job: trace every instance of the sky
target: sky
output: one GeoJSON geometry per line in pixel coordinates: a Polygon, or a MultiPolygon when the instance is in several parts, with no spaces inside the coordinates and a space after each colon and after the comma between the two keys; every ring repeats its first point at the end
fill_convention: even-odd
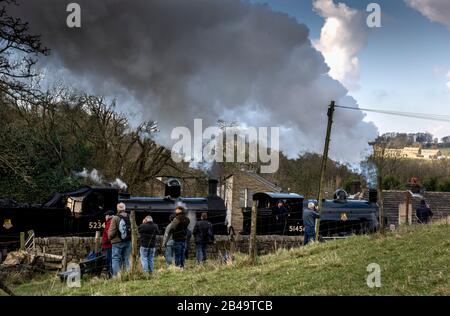
{"type": "MultiPolygon", "coordinates": [[[[442,0],[417,0],[413,1],[391,0],[368,1],[364,0],[335,0],[335,4],[342,3],[367,15],[370,14],[366,10],[369,3],[378,3],[382,9],[381,28],[370,29],[366,42],[355,55],[359,61],[359,78],[356,79],[357,87],[347,86],[350,95],[354,97],[361,108],[367,108],[450,115],[450,63],[450,15],[444,13],[450,13],[450,1],[442,0]],[[442,16],[437,15],[439,11],[443,12],[442,16]]],[[[373,113],[367,113],[365,120],[374,122],[381,133],[388,132],[429,132],[439,138],[450,135],[450,123],[399,117],[373,113]]],[[[287,13],[310,27],[310,36],[312,40],[319,40],[325,20],[313,7],[313,2],[309,0],[265,0],[253,2],[266,3],[276,10],[287,13]]],[[[354,37],[359,32],[368,32],[362,28],[352,30],[354,37]]]]}
{"type": "MultiPolygon", "coordinates": [[[[357,0],[128,0],[78,0],[81,10],[81,28],[67,27],[66,4],[58,0],[22,0],[21,5],[12,10],[29,23],[31,31],[41,35],[43,41],[51,50],[51,55],[40,60],[39,64],[50,87],[54,81],[94,94],[117,99],[118,109],[128,115],[132,124],[147,120],[157,121],[161,131],[156,138],[158,142],[167,146],[173,145],[172,130],[184,126],[193,131],[194,119],[202,119],[204,128],[216,125],[218,120],[237,121],[241,127],[280,127],[280,148],[290,159],[304,152],[323,152],[327,107],[331,100],[348,107],[450,115],[447,105],[450,101],[450,0],[380,0],[375,2],[381,7],[381,27],[369,28],[367,6],[373,1],[357,0]]],[[[353,164],[361,161],[370,150],[370,144],[380,132],[429,132],[439,139],[450,134],[450,124],[438,122],[337,109],[332,132],[330,155],[332,159],[353,164]]]]}

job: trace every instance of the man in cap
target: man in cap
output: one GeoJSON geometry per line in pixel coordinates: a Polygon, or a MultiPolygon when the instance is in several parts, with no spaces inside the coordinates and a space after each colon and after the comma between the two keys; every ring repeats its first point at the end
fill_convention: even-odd
{"type": "Polygon", "coordinates": [[[152,273],[154,269],[154,259],[156,247],[156,236],[159,232],[158,225],[154,223],[152,217],[149,215],[144,218],[144,219],[142,224],[138,227],[139,240],[140,246],[140,254],[142,267],[144,271],[148,273],[152,273]]]}
{"type": "Polygon", "coordinates": [[[111,209],[104,214],[105,216],[105,223],[104,230],[102,236],[102,251],[105,256],[105,264],[108,277],[112,277],[112,246],[111,242],[108,238],[108,233],[114,213],[111,209]]]}
{"type": "Polygon", "coordinates": [[[193,232],[195,238],[197,263],[204,263],[207,258],[207,248],[208,244],[214,243],[214,235],[213,230],[212,223],[207,220],[207,213],[201,213],[201,220],[196,222],[193,232]]]}
{"type": "Polygon", "coordinates": [[[164,235],[163,247],[166,247],[170,234],[174,242],[173,247],[175,258],[175,266],[182,268],[184,267],[185,255],[186,244],[188,227],[190,222],[189,218],[185,214],[185,209],[181,206],[177,206],[175,210],[176,215],[173,221],[170,223],[168,229],[167,227],[168,235],[164,235]]]}
{"type": "Polygon", "coordinates": [[[309,202],[307,208],[305,208],[304,207],[302,219],[303,217],[303,223],[305,231],[304,232],[304,245],[307,245],[310,241],[314,241],[316,232],[315,231],[315,220],[319,218],[320,216],[317,212],[316,210],[317,208],[314,202],[309,202]]]}
{"type": "Polygon", "coordinates": [[[108,237],[111,242],[112,246],[112,268],[113,276],[117,276],[122,267],[128,271],[130,269],[129,258],[131,254],[131,222],[129,217],[125,210],[127,209],[124,203],[119,203],[117,206],[117,216],[113,216],[108,233],[108,237]]]}

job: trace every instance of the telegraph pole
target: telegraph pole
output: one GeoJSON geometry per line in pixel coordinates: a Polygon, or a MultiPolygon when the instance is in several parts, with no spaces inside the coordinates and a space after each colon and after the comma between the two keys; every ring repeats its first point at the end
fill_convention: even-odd
{"type": "MultiPolygon", "coordinates": [[[[326,167],[328,158],[328,156],[330,139],[334,113],[335,109],[335,101],[331,101],[330,105],[329,105],[327,114],[328,118],[328,121],[325,141],[324,150],[322,161],[319,186],[318,205],[318,209],[320,215],[322,211],[322,202],[324,195],[324,191],[323,193],[324,187],[326,167]]],[[[319,237],[320,223],[320,217],[316,222],[316,241],[319,237]]]]}

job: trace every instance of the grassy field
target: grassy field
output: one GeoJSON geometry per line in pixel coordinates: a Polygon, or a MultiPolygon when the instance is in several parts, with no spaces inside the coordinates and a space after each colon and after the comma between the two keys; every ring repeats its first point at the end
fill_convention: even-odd
{"type": "Polygon", "coordinates": [[[81,288],[68,288],[53,275],[42,275],[31,281],[10,287],[19,295],[450,295],[450,223],[441,223],[428,226],[405,227],[396,232],[383,236],[377,235],[352,237],[345,240],[333,241],[291,250],[280,250],[276,254],[259,257],[257,266],[247,265],[247,256],[238,256],[231,266],[212,261],[205,266],[197,266],[190,261],[184,271],[164,268],[162,258],[158,258],[156,272],[150,277],[140,275],[119,280],[108,280],[100,278],[83,279],[81,288]],[[367,267],[371,263],[378,263],[381,268],[381,287],[369,288],[366,283],[367,267]]]}

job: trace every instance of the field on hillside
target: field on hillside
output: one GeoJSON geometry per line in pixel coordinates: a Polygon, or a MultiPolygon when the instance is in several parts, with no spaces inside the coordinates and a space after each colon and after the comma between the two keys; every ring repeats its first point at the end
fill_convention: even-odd
{"type": "Polygon", "coordinates": [[[19,295],[450,295],[450,223],[442,223],[426,226],[403,227],[398,231],[386,235],[360,236],[352,237],[345,240],[333,241],[290,250],[280,250],[275,254],[260,257],[257,266],[251,266],[246,263],[247,257],[242,255],[237,257],[233,265],[225,265],[212,261],[205,266],[196,266],[192,260],[184,271],[164,268],[162,258],[157,259],[157,272],[148,277],[140,275],[119,280],[108,280],[100,278],[83,279],[81,288],[69,288],[53,275],[42,275],[31,281],[18,285],[11,284],[11,288],[19,295]],[[378,263],[381,268],[381,287],[369,288],[366,282],[368,274],[367,267],[370,263],[378,263]]]}

